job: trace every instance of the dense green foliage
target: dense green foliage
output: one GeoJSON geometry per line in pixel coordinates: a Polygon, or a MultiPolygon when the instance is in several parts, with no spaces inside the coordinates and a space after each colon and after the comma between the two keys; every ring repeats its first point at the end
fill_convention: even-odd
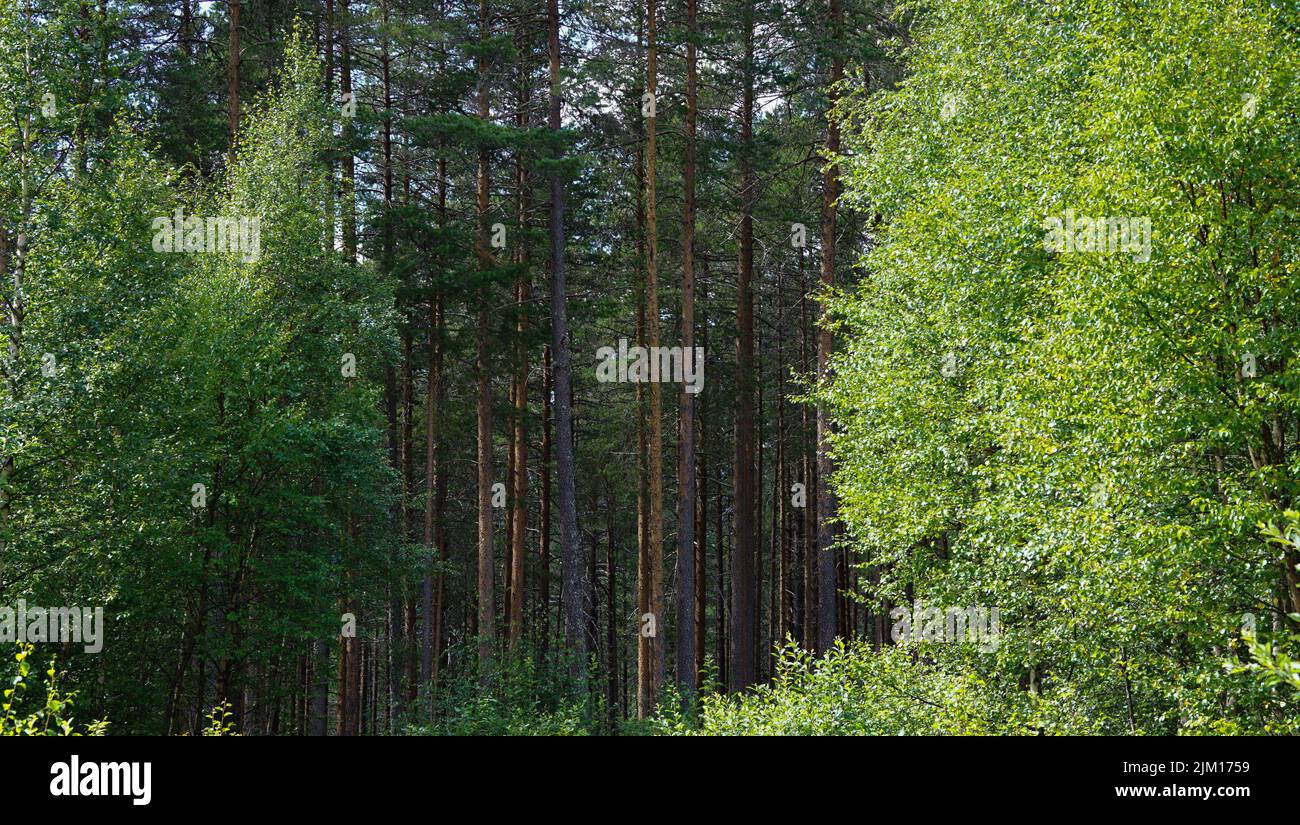
{"type": "MultiPolygon", "coordinates": [[[[329,108],[315,83],[318,61],[302,40],[290,46],[280,82],[254,105],[233,166],[222,177],[198,182],[173,172],[123,123],[106,131],[87,170],[52,177],[42,168],[6,170],[5,182],[34,194],[29,215],[5,214],[4,221],[31,232],[22,293],[27,305],[17,362],[7,360],[3,449],[17,468],[7,488],[13,503],[0,522],[5,604],[102,605],[108,618],[108,656],[74,656],[74,672],[93,675],[108,688],[92,705],[133,733],[165,729],[190,692],[266,667],[276,642],[337,634],[337,586],[344,563],[359,569],[388,551],[373,516],[386,514],[391,490],[375,381],[391,348],[391,289],[368,268],[349,265],[324,246],[334,209],[326,169],[318,160],[333,140],[329,108]],[[186,215],[258,216],[261,255],[153,254],[153,220],[180,207],[186,215]],[[339,360],[345,352],[356,355],[357,379],[343,379],[339,360]],[[142,659],[163,666],[154,678],[139,679],[142,659]],[[197,665],[199,683],[188,687],[183,682],[197,665]]],[[[11,3],[0,15],[4,54],[21,53],[32,32],[11,3]]],[[[59,124],[39,123],[39,93],[4,98],[32,101],[5,120],[31,118],[42,138],[57,142],[59,124]]],[[[66,111],[75,89],[43,84],[66,111]]],[[[22,134],[6,134],[12,157],[21,157],[22,134]]],[[[13,70],[50,82],[44,65],[13,70]]],[[[22,198],[6,196],[6,207],[21,207],[22,198]]],[[[35,58],[58,59],[47,46],[35,58]]]]}
{"type": "Polygon", "coordinates": [[[1025,684],[1060,730],[1157,733],[1291,731],[1297,723],[1295,696],[1224,667],[1227,660],[1248,661],[1242,616],[1252,613],[1259,633],[1283,641],[1297,604],[1295,547],[1266,542],[1260,526],[1281,522],[1300,488],[1300,361],[1300,244],[1300,51],[1295,7],[1248,0],[1134,3],[989,1],[929,3],[904,54],[910,74],[893,92],[850,98],[843,107],[852,153],[844,160],[851,204],[878,215],[879,226],[862,261],[864,283],[833,302],[843,344],[826,398],[836,411],[837,487],[849,543],[880,580],[868,598],[895,604],[915,598],[946,605],[993,604],[1002,610],[1003,643],[979,668],[991,686],[1025,684]],[[1150,218],[1150,255],[1048,250],[1048,217],[1076,215],[1150,218]]]}
{"type": "Polygon", "coordinates": [[[869,643],[840,644],[825,657],[816,658],[792,644],[785,649],[774,680],[741,697],[715,693],[704,698],[697,718],[684,720],[671,713],[660,718],[665,733],[697,735],[959,735],[1022,734],[1045,731],[1046,720],[1035,715],[1038,700],[1012,686],[996,686],[951,649],[934,651],[938,657],[918,662],[916,651],[903,645],[874,651],[869,643]]]}
{"type": "Polygon", "coordinates": [[[103,651],[20,647],[0,708],[0,733],[104,733],[92,719],[126,733],[691,734],[1251,734],[1300,732],[1300,9],[1268,0],[956,0],[847,2],[844,28],[829,25],[831,5],[777,0],[708,0],[689,34],[682,2],[659,4],[657,120],[645,118],[646,6],[606,0],[562,4],[562,129],[549,130],[546,16],[525,0],[478,5],[282,0],[243,4],[243,51],[231,56],[231,4],[0,0],[0,604],[102,606],[107,622],[103,651]],[[653,718],[636,720],[640,604],[637,580],[649,580],[649,401],[644,387],[600,382],[593,354],[620,341],[680,341],[686,165],[694,178],[695,337],[707,349],[705,391],[695,401],[698,524],[675,523],[677,386],[664,389],[665,648],[676,653],[675,532],[694,531],[699,554],[701,696],[676,696],[671,653],[653,718]],[[589,659],[565,651],[559,553],[548,284],[550,173],[564,177],[577,495],[589,659]],[[728,695],[739,535],[737,421],[754,418],[754,639],[759,687],[728,695]],[[258,253],[159,251],[156,221],[176,213],[257,220],[258,253]],[[996,608],[995,645],[891,637],[897,608],[996,608]],[[832,484],[836,506],[839,643],[816,656],[818,485],[832,484]],[[479,573],[481,478],[510,483],[519,454],[521,499],[493,505],[486,591],[479,573]],[[742,245],[753,258],[754,376],[739,369],[742,245]],[[686,149],[685,44],[700,50],[696,146],[686,149]],[[816,407],[829,412],[833,478],[816,477],[816,407]],[[819,298],[835,339],[828,380],[817,384],[819,298]],[[843,176],[838,218],[822,214],[823,163],[843,176]],[[649,240],[655,240],[660,318],[647,319],[649,240]],[[837,249],[833,289],[816,290],[824,245],[837,249]],[[480,605],[497,618],[489,656],[479,657],[480,605]],[[844,134],[840,154],[823,157],[829,116],[844,134]],[[826,82],[838,60],[848,65],[836,108],[826,82]],[[44,698],[29,689],[36,660],[48,671],[44,698]],[[646,122],[657,125],[655,166],[649,166],[646,122]],[[522,615],[511,629],[509,595],[521,590],[522,615]],[[740,106],[751,106],[752,130],[740,137],[740,106]],[[499,224],[504,244],[479,248],[499,224]]]}

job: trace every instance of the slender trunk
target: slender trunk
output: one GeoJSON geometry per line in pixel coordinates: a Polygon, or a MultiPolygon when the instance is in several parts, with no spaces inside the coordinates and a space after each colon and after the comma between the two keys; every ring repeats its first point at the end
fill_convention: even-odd
{"type": "MultiPolygon", "coordinates": [[[[442,462],[442,423],[446,397],[444,378],[444,297],[440,289],[435,289],[430,312],[431,358],[428,381],[433,414],[426,423],[429,428],[426,461],[432,461],[430,478],[432,499],[426,506],[432,506],[432,533],[427,540],[437,544],[438,569],[433,578],[431,615],[426,614],[426,623],[432,623],[430,664],[427,682],[430,687],[431,699],[435,696],[441,661],[444,615],[445,572],[448,553],[445,512],[448,474],[442,462]]],[[[438,160],[438,224],[440,229],[445,227],[447,220],[447,173],[445,157],[438,160]]]]}
{"type": "MultiPolygon", "coordinates": [[[[324,58],[325,94],[331,100],[335,100],[335,55],[336,29],[334,0],[326,0],[325,9],[324,58]]],[[[334,249],[336,241],[336,207],[335,200],[339,193],[337,189],[335,160],[331,157],[326,160],[327,171],[329,179],[329,201],[327,205],[329,217],[328,235],[326,243],[328,249],[334,249]]]]}
{"type": "MultiPolygon", "coordinates": [[[[395,583],[393,600],[394,616],[390,623],[388,667],[390,724],[394,724],[404,702],[413,703],[417,689],[414,652],[415,608],[405,576],[395,583]],[[407,693],[404,698],[400,686],[404,667],[407,693]],[[400,625],[396,614],[399,608],[403,610],[400,625]]],[[[399,447],[402,478],[401,513],[401,546],[413,538],[414,456],[414,394],[412,333],[414,321],[410,308],[399,308],[406,320],[402,334],[401,397],[399,447]]],[[[394,197],[391,111],[392,105],[389,46],[386,35],[381,44],[381,79],[385,113],[382,127],[383,193],[385,213],[391,217],[394,197]]],[[[385,220],[383,231],[383,271],[392,274],[394,237],[391,220],[385,220]]],[[[383,20],[387,31],[388,12],[386,2],[382,7],[383,20]]]]}
{"type": "MultiPolygon", "coordinates": [[[[357,258],[357,224],[355,194],[355,157],[352,152],[353,118],[343,118],[342,135],[344,146],[341,196],[342,200],[342,234],[344,250],[350,261],[357,258]]],[[[338,0],[341,19],[337,34],[340,46],[340,89],[345,99],[349,99],[353,92],[351,65],[351,24],[349,6],[350,0],[338,0]]]]}
{"type": "Polygon", "coordinates": [[[334,0],[325,0],[324,64],[325,82],[325,92],[332,101],[334,97],[334,45],[335,39],[334,0]]]}
{"type": "MultiPolygon", "coordinates": [[[[21,353],[26,311],[25,297],[28,233],[33,211],[34,196],[29,176],[32,144],[32,122],[29,115],[22,122],[18,157],[19,177],[19,215],[14,239],[13,260],[12,291],[8,301],[6,382],[10,404],[19,402],[22,390],[18,369],[21,353]]],[[[4,592],[7,543],[3,538],[8,526],[13,497],[11,482],[15,467],[15,460],[12,453],[6,451],[0,458],[0,593],[4,592]]],[[[10,266],[8,235],[5,227],[0,222],[0,277],[10,266]]],[[[30,76],[30,51],[24,51],[24,65],[30,76]]]]}
{"type": "MultiPolygon", "coordinates": [[[[691,702],[698,689],[698,673],[696,669],[696,557],[694,540],[696,480],[694,393],[684,381],[680,397],[678,464],[677,548],[676,568],[677,586],[677,675],[680,692],[685,701],[691,702]]],[[[694,279],[695,181],[697,68],[695,43],[697,0],[687,0],[686,93],[686,140],[683,170],[681,330],[683,363],[694,362],[694,279]]]]}
{"type": "Polygon", "coordinates": [[[336,735],[345,736],[350,734],[347,699],[350,682],[348,669],[350,658],[350,644],[351,640],[345,637],[340,637],[340,651],[337,664],[336,715],[336,735]]]}
{"type": "MultiPolygon", "coordinates": [[[[511,561],[508,637],[508,647],[513,651],[524,631],[525,569],[525,546],[527,514],[527,446],[525,424],[527,414],[528,370],[526,311],[530,301],[529,264],[528,246],[526,242],[529,210],[529,176],[522,149],[516,153],[517,223],[516,261],[521,267],[515,286],[517,351],[515,367],[513,399],[514,403],[512,480],[511,561]]],[[[522,133],[527,127],[530,102],[525,26],[522,15],[515,43],[520,57],[516,126],[522,133]]]]}
{"type": "Polygon", "coordinates": [[[723,467],[720,459],[717,468],[715,515],[715,533],[717,574],[715,592],[715,659],[718,670],[719,684],[720,689],[725,689],[729,682],[727,647],[727,634],[728,624],[726,614],[726,557],[724,523],[724,502],[723,467]]]}
{"type": "MultiPolygon", "coordinates": [[[[636,388],[637,432],[637,463],[638,477],[637,500],[637,688],[637,719],[645,719],[654,709],[651,656],[652,650],[646,635],[649,631],[644,620],[650,611],[651,595],[651,583],[648,575],[650,538],[648,431],[646,412],[648,408],[647,393],[643,384],[637,383],[636,388]]],[[[644,290],[639,288],[637,295],[637,313],[635,327],[637,346],[645,346],[645,305],[644,290]]],[[[638,224],[643,225],[645,213],[638,208],[638,224]]]]}
{"type": "MultiPolygon", "coordinates": [[[[652,647],[647,635],[646,617],[650,610],[651,596],[651,582],[649,574],[650,510],[650,488],[648,470],[648,390],[643,382],[637,382],[635,388],[637,456],[637,569],[636,592],[637,654],[637,719],[645,719],[653,711],[652,647]]],[[[635,333],[636,345],[643,348],[646,344],[646,287],[644,264],[646,258],[645,159],[645,119],[637,120],[637,155],[635,168],[637,193],[635,212],[637,265],[635,333]]],[[[644,23],[642,19],[638,24],[638,48],[644,39],[644,23]]]]}
{"type": "MultiPolygon", "coordinates": [[[[600,555],[599,550],[599,535],[594,528],[590,534],[591,541],[588,559],[588,582],[589,586],[588,603],[591,607],[588,616],[586,630],[589,648],[594,658],[598,658],[599,645],[598,618],[600,599],[598,594],[599,588],[598,559],[600,555]]],[[[598,501],[594,493],[590,501],[592,513],[598,509],[598,501]]],[[[598,688],[593,685],[593,692],[598,688]]]]}
{"type": "MultiPolygon", "coordinates": [[[[478,554],[477,591],[478,603],[477,650],[480,682],[486,684],[489,678],[494,637],[494,581],[492,495],[492,407],[488,347],[491,330],[490,299],[486,295],[480,296],[476,350],[477,392],[478,554]]],[[[477,255],[479,270],[485,272],[493,268],[494,261],[488,245],[489,177],[489,147],[485,143],[479,147],[477,166],[477,255]]],[[[484,49],[488,39],[489,17],[488,0],[480,0],[478,21],[480,52],[476,60],[477,79],[477,114],[485,126],[489,120],[489,84],[487,56],[484,49]]]]}
{"type": "MultiPolygon", "coordinates": [[[[829,452],[830,420],[824,404],[817,405],[817,457],[818,483],[817,508],[818,652],[825,654],[833,645],[837,624],[836,556],[832,550],[833,537],[831,521],[836,510],[831,481],[832,468],[829,452]]],[[[832,287],[835,281],[836,207],[839,190],[838,169],[829,163],[824,170],[823,201],[821,221],[821,282],[824,290],[832,287]]],[[[829,109],[833,110],[838,98],[838,86],[843,74],[840,38],[843,24],[842,0],[830,0],[831,47],[833,51],[830,75],[829,109]]],[[[824,307],[819,313],[817,373],[819,383],[829,380],[829,361],[833,344],[831,331],[820,317],[824,312],[824,307]]],[[[839,152],[840,138],[838,122],[829,116],[826,146],[827,153],[833,157],[839,152]]]]}
{"type": "Polygon", "coordinates": [[[329,650],[327,642],[322,639],[313,641],[313,652],[311,674],[311,696],[310,731],[312,736],[325,736],[327,731],[328,713],[328,682],[329,650]]]}
{"type": "Polygon", "coordinates": [[[777,644],[782,646],[791,631],[791,574],[791,558],[786,504],[790,486],[785,451],[785,397],[784,327],[785,321],[784,309],[783,268],[777,269],[776,329],[777,397],[776,469],[773,489],[774,523],[773,530],[774,554],[778,568],[773,580],[776,590],[774,623],[777,644]]]}
{"type": "MultiPolygon", "coordinates": [[[[654,633],[641,636],[646,649],[646,663],[650,670],[646,712],[654,707],[664,676],[664,647],[662,639],[663,611],[663,482],[662,383],[652,375],[648,389],[649,403],[648,418],[649,536],[645,575],[648,586],[647,614],[653,616],[654,633]]],[[[646,217],[646,320],[647,342],[651,352],[658,352],[660,323],[657,274],[656,129],[657,81],[656,0],[646,0],[647,84],[649,106],[646,121],[645,183],[646,217]]]]}
{"type": "MultiPolygon", "coordinates": [[[[504,520],[504,532],[502,570],[503,574],[502,623],[501,628],[507,639],[506,649],[508,654],[511,649],[508,643],[511,631],[510,624],[510,606],[512,602],[513,550],[513,534],[514,512],[513,501],[507,500],[503,508],[504,520]]],[[[506,449],[505,486],[508,499],[512,498],[515,479],[514,467],[515,453],[515,417],[514,396],[516,376],[512,365],[517,352],[517,342],[510,342],[510,353],[506,360],[508,372],[507,398],[508,414],[505,428],[506,434],[506,449]]]]}
{"type": "Polygon", "coordinates": [[[549,649],[550,623],[550,600],[551,486],[552,421],[551,416],[552,375],[551,351],[548,344],[543,350],[543,380],[541,404],[542,432],[540,467],[539,516],[539,570],[538,589],[539,617],[538,646],[540,661],[545,663],[549,649]]]}
{"type": "Polygon", "coordinates": [[[425,552],[425,570],[421,585],[421,611],[423,615],[420,644],[420,684],[432,688],[434,645],[433,639],[435,602],[435,500],[436,482],[439,472],[438,440],[440,427],[440,410],[436,402],[437,388],[440,378],[440,345],[437,321],[441,296],[436,290],[431,294],[428,310],[429,321],[427,380],[425,403],[425,486],[423,541],[425,552]]]}
{"type": "MultiPolygon", "coordinates": [[[[553,171],[550,178],[551,204],[549,219],[550,245],[552,345],[556,452],[556,479],[558,483],[561,537],[562,590],[564,602],[566,646],[572,658],[571,677],[576,684],[585,684],[587,649],[584,631],[587,615],[584,548],[580,546],[578,535],[572,413],[571,357],[569,348],[564,253],[565,246],[564,217],[565,200],[564,185],[560,171],[553,171]]],[[[558,0],[548,0],[549,100],[548,127],[557,134],[561,127],[560,53],[558,0]]]]}
{"type": "MultiPolygon", "coordinates": [[[[695,529],[695,600],[694,613],[695,671],[697,679],[705,664],[706,637],[707,563],[709,473],[707,416],[708,404],[704,400],[699,409],[698,484],[698,502],[695,529]]],[[[701,345],[707,354],[708,348],[708,319],[701,317],[701,345]]],[[[707,281],[701,281],[701,306],[707,305],[707,281]]]]}
{"type": "Polygon", "coordinates": [[[192,57],[193,49],[192,31],[193,9],[191,0],[184,0],[182,4],[179,37],[181,51],[187,58],[192,57]]]}
{"type": "MultiPolygon", "coordinates": [[[[808,434],[811,430],[807,405],[801,412],[801,458],[803,482],[805,486],[805,505],[802,512],[801,534],[802,538],[803,584],[802,595],[803,611],[801,644],[806,650],[815,650],[817,642],[817,614],[816,603],[817,581],[816,556],[814,549],[816,530],[817,500],[817,486],[816,469],[807,440],[808,434]]],[[[810,324],[808,305],[809,287],[803,269],[801,257],[800,285],[802,298],[800,303],[801,323],[800,361],[802,374],[807,374],[809,370],[810,344],[809,340],[810,324]]]]}
{"type": "Polygon", "coordinates": [[[236,139],[240,123],[240,103],[239,99],[241,50],[240,41],[240,19],[242,4],[241,0],[229,0],[229,18],[227,76],[229,155],[232,163],[235,155],[236,139]]]}
{"type": "Polygon", "coordinates": [[[616,731],[616,720],[618,716],[619,695],[618,690],[618,656],[616,622],[617,622],[616,597],[616,576],[614,531],[613,527],[614,501],[608,500],[606,511],[608,515],[607,528],[606,562],[607,578],[606,594],[607,604],[607,635],[606,639],[607,651],[607,687],[606,691],[607,723],[611,732],[616,731]]]}
{"type": "MultiPolygon", "coordinates": [[[[435,520],[435,538],[439,568],[434,582],[433,643],[430,682],[435,695],[441,664],[444,640],[446,573],[449,553],[446,512],[449,473],[444,464],[443,457],[444,440],[439,430],[436,450],[437,472],[435,486],[434,514],[435,520]]],[[[446,389],[444,363],[445,355],[444,342],[446,331],[443,298],[438,297],[435,322],[437,331],[436,335],[435,366],[437,378],[436,405],[440,427],[446,405],[446,389]]]]}
{"type": "MultiPolygon", "coordinates": [[[[393,365],[385,365],[384,407],[387,429],[387,442],[389,454],[389,463],[394,472],[403,483],[403,487],[391,515],[392,523],[400,538],[404,542],[404,514],[405,480],[402,471],[404,459],[404,445],[399,380],[393,365]]],[[[397,589],[397,583],[389,579],[385,581],[385,615],[389,655],[386,659],[386,674],[390,686],[395,684],[394,668],[396,651],[393,641],[399,637],[400,594],[397,589]]],[[[402,337],[404,350],[407,337],[404,332],[402,337]]]]}
{"type": "Polygon", "coordinates": [[[752,218],[754,178],[751,155],[753,106],[753,2],[745,4],[742,27],[745,44],[743,100],[741,110],[741,159],[742,177],[739,272],[738,277],[735,474],[735,542],[732,562],[731,645],[731,690],[743,690],[755,681],[754,645],[756,593],[754,564],[755,546],[755,523],[753,384],[754,355],[753,306],[751,287],[753,268],[753,223],[752,218]]]}
{"type": "MultiPolygon", "coordinates": [[[[756,394],[755,408],[756,434],[755,442],[756,452],[756,469],[752,489],[754,501],[753,525],[754,551],[754,637],[753,641],[755,662],[754,668],[756,681],[764,680],[763,653],[765,647],[762,643],[764,630],[763,619],[764,590],[763,559],[764,538],[762,534],[763,515],[764,446],[765,442],[764,423],[762,359],[756,356],[754,366],[756,394]]],[[[763,352],[761,331],[756,329],[754,339],[754,353],[763,352]]],[[[753,304],[751,300],[751,322],[753,304]]]]}

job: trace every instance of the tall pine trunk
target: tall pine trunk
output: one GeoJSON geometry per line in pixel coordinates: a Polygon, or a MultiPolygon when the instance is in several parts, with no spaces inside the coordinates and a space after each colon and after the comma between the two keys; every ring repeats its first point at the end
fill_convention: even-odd
{"type": "MultiPolygon", "coordinates": [[[[662,389],[660,381],[652,379],[649,384],[647,465],[649,505],[648,545],[643,573],[647,595],[645,613],[652,617],[654,633],[641,634],[648,685],[643,715],[653,711],[664,676],[664,648],[662,640],[663,613],[663,480],[662,389]]],[[[645,186],[646,214],[646,320],[647,342],[651,352],[657,352],[659,345],[659,313],[657,263],[656,147],[657,76],[656,0],[646,0],[647,90],[649,105],[646,118],[645,186]]]]}
{"type": "MultiPolygon", "coordinates": [[[[342,227],[343,247],[350,260],[355,260],[357,255],[357,223],[355,189],[355,157],[352,151],[353,127],[352,118],[344,118],[342,126],[342,136],[344,144],[342,182],[342,227]]],[[[339,0],[340,19],[337,34],[340,47],[340,89],[345,99],[349,99],[353,92],[352,68],[350,0],[339,0]]]]}
{"type": "MultiPolygon", "coordinates": [[[[805,404],[801,411],[800,461],[805,494],[805,501],[801,516],[801,552],[803,573],[801,644],[806,650],[815,650],[817,645],[817,573],[815,543],[818,507],[816,466],[807,439],[811,430],[808,408],[805,404]]],[[[810,369],[810,349],[809,287],[801,256],[800,267],[800,332],[800,371],[806,375],[810,369]]]]}
{"type": "Polygon", "coordinates": [[[229,27],[228,40],[227,79],[229,156],[232,162],[235,155],[236,139],[240,123],[240,68],[241,56],[240,33],[242,4],[241,0],[230,0],[228,23],[229,27]]]}
{"type": "MultiPolygon", "coordinates": [[[[427,681],[431,698],[435,697],[441,661],[444,615],[445,569],[448,554],[445,512],[448,474],[442,459],[443,434],[442,430],[446,396],[444,377],[444,296],[439,285],[433,293],[430,311],[430,354],[428,400],[432,413],[426,423],[431,432],[427,435],[426,454],[429,474],[426,506],[426,544],[433,543],[437,546],[438,569],[433,578],[431,615],[426,614],[426,626],[432,624],[425,644],[430,648],[427,681]],[[427,510],[432,507],[431,519],[427,510]]],[[[445,228],[447,217],[447,174],[445,157],[438,160],[438,228],[445,228]]]]}
{"type": "MultiPolygon", "coordinates": [[[[511,566],[508,611],[508,648],[513,652],[523,635],[525,588],[525,544],[527,521],[527,447],[525,421],[527,414],[528,368],[526,311],[530,300],[529,265],[528,245],[526,241],[529,209],[529,177],[522,148],[516,154],[517,217],[518,228],[515,260],[520,267],[515,289],[517,319],[516,334],[517,349],[513,385],[514,417],[512,433],[512,471],[511,566]]],[[[525,18],[521,15],[516,38],[516,47],[520,55],[518,73],[516,125],[521,132],[528,127],[529,95],[528,47],[526,35],[525,18]]]]}
{"type": "MultiPolygon", "coordinates": [[[[552,341],[556,468],[561,539],[562,593],[564,601],[565,633],[567,651],[572,658],[571,677],[577,685],[585,682],[587,651],[585,631],[587,613],[584,548],[579,545],[577,518],[572,411],[571,357],[569,343],[564,253],[565,247],[564,217],[565,201],[564,184],[560,170],[553,170],[550,179],[551,202],[549,219],[551,292],[550,297],[552,341]]],[[[558,0],[547,0],[549,69],[549,99],[548,128],[557,134],[561,127],[560,51],[558,0]]]]}
{"type": "MultiPolygon", "coordinates": [[[[830,421],[824,404],[819,403],[816,411],[817,437],[817,548],[818,652],[825,653],[833,646],[837,625],[837,573],[836,556],[832,550],[833,536],[831,526],[835,505],[831,481],[832,468],[829,452],[830,421]]],[[[834,164],[828,164],[824,172],[823,199],[821,222],[821,281],[824,291],[835,285],[836,207],[839,190],[838,170],[834,164]]],[[[838,124],[832,112],[838,99],[838,85],[844,75],[840,41],[843,22],[842,0],[830,0],[829,12],[830,18],[832,59],[831,63],[826,150],[832,157],[840,151],[840,137],[838,124]]],[[[829,361],[833,345],[832,336],[823,316],[819,325],[817,343],[817,375],[820,383],[828,380],[829,361]]],[[[824,307],[818,315],[824,315],[824,307]]]]}
{"type": "MultiPolygon", "coordinates": [[[[698,689],[698,674],[696,668],[696,591],[695,512],[696,480],[694,395],[683,381],[680,399],[678,465],[677,542],[676,574],[677,580],[677,675],[680,692],[685,701],[691,702],[698,689]]],[[[681,334],[684,359],[694,359],[694,269],[697,73],[695,44],[697,0],[687,0],[686,90],[685,153],[683,169],[681,334]]]]}
{"type": "MultiPolygon", "coordinates": [[[[477,652],[480,683],[489,680],[495,631],[492,491],[492,405],[489,366],[490,300],[485,295],[480,297],[476,350],[477,392],[476,413],[477,431],[478,553],[477,583],[478,605],[477,652]]],[[[480,271],[491,270],[494,262],[488,245],[489,177],[489,148],[484,144],[479,147],[476,176],[477,186],[477,258],[480,271]]],[[[478,21],[480,52],[476,59],[478,86],[476,94],[478,116],[486,128],[489,118],[489,90],[488,63],[485,49],[488,38],[489,18],[488,0],[480,0],[478,21]]]]}
{"type": "Polygon", "coordinates": [[[753,190],[755,183],[751,157],[754,86],[753,69],[753,3],[744,6],[742,28],[745,45],[740,155],[742,176],[739,270],[738,274],[735,475],[735,538],[732,561],[731,642],[731,690],[742,690],[755,682],[755,628],[756,588],[754,562],[756,544],[755,540],[754,419],[753,403],[754,337],[752,285],[753,267],[753,190]]]}
{"type": "Polygon", "coordinates": [[[545,662],[549,651],[550,634],[551,534],[551,480],[552,426],[551,400],[552,388],[552,363],[550,346],[546,344],[543,349],[542,387],[541,402],[542,436],[540,447],[539,514],[538,568],[538,654],[540,662],[545,662]]]}

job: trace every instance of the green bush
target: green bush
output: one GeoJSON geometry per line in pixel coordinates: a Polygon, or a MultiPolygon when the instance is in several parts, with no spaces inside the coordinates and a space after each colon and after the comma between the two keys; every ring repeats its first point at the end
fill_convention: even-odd
{"type": "Polygon", "coordinates": [[[52,663],[45,673],[43,698],[35,700],[35,709],[23,710],[30,682],[32,645],[20,645],[15,658],[17,668],[0,698],[0,736],[59,736],[103,735],[108,727],[107,720],[94,722],[79,729],[70,717],[75,693],[63,692],[57,687],[60,675],[52,663]]]}
{"type": "Polygon", "coordinates": [[[981,673],[978,654],[960,646],[896,646],[874,651],[867,642],[840,643],[821,660],[791,644],[782,650],[774,682],[737,695],[709,694],[702,698],[699,723],[692,724],[672,712],[660,718],[660,732],[673,735],[847,735],[1020,734],[1036,732],[1031,721],[1036,698],[1012,686],[991,685],[981,673]]]}
{"type": "Polygon", "coordinates": [[[539,669],[536,657],[527,645],[521,645],[515,655],[492,673],[486,684],[481,684],[476,673],[466,673],[442,680],[432,703],[432,722],[427,697],[420,703],[420,719],[406,726],[405,733],[412,735],[480,736],[485,735],[530,736],[579,736],[597,732],[597,720],[603,718],[603,704],[589,711],[586,702],[579,699],[567,676],[567,662],[560,661],[539,669]]]}

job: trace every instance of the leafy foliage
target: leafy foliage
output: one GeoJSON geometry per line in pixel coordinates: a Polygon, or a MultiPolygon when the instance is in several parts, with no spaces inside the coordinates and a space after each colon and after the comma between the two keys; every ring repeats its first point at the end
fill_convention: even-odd
{"type": "Polygon", "coordinates": [[[849,545],[879,582],[868,596],[878,608],[911,600],[999,606],[1006,628],[987,681],[1041,691],[1036,718],[1048,729],[1113,733],[1245,732],[1274,729],[1274,716],[1294,709],[1282,696],[1221,667],[1225,658],[1247,655],[1238,627],[1245,612],[1284,618],[1298,609],[1294,549],[1263,542],[1255,525],[1274,520],[1294,501],[1300,469],[1298,451],[1300,183],[1294,158],[1300,138],[1296,9],[1253,0],[1136,4],[990,0],[928,3],[903,54],[911,73],[893,91],[869,95],[855,82],[840,112],[848,133],[847,202],[878,217],[860,287],[832,298],[833,322],[844,346],[819,397],[835,411],[836,491],[849,545]],[[1150,254],[1048,250],[1045,219],[1074,214],[1150,219],[1150,254]]]}
{"type": "Polygon", "coordinates": [[[1034,698],[1018,690],[996,690],[987,682],[987,670],[966,651],[928,649],[923,653],[909,646],[890,647],[876,653],[867,642],[838,643],[825,657],[816,658],[792,643],[784,647],[774,681],[740,695],[711,694],[704,697],[698,723],[688,723],[670,713],[661,718],[662,732],[679,735],[1008,735],[1037,732],[1034,698]]]}
{"type": "Polygon", "coordinates": [[[22,711],[23,705],[32,705],[33,698],[26,695],[31,685],[31,658],[33,645],[21,645],[14,657],[17,672],[10,678],[5,680],[6,685],[0,695],[0,736],[100,736],[107,731],[108,723],[105,719],[78,728],[71,715],[75,694],[62,691],[58,685],[60,675],[52,662],[43,678],[44,695],[36,699],[31,711],[22,711]]]}

